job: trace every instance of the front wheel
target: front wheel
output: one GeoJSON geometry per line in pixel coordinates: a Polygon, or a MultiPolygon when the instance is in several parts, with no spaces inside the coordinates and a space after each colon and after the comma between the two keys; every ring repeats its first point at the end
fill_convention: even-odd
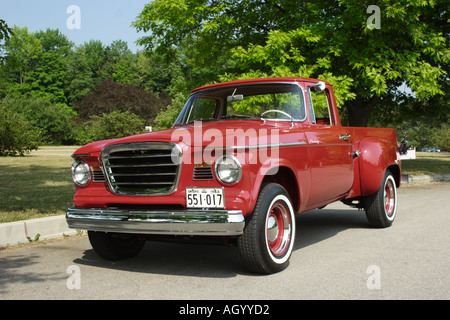
{"type": "Polygon", "coordinates": [[[263,185],[258,197],[254,211],[244,230],[243,234],[238,241],[241,254],[245,265],[249,271],[257,273],[268,274],[278,272],[286,268],[289,262],[294,243],[295,235],[295,216],[292,204],[288,194],[281,185],[274,183],[263,185]]]}
{"type": "Polygon", "coordinates": [[[379,228],[385,228],[391,226],[395,218],[397,206],[397,192],[395,180],[391,172],[387,170],[380,187],[375,194],[369,196],[364,199],[364,207],[369,223],[373,226],[379,228]]]}
{"type": "Polygon", "coordinates": [[[109,233],[92,231],[88,231],[89,240],[94,250],[98,255],[107,260],[121,260],[130,258],[136,256],[141,250],[145,244],[145,240],[133,235],[123,235],[119,236],[109,233]]]}

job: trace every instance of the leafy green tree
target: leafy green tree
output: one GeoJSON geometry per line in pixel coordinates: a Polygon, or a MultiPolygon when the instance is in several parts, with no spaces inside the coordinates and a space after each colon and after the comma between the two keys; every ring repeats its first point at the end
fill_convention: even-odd
{"type": "Polygon", "coordinates": [[[1,19],[0,20],[0,66],[4,63],[5,59],[5,57],[3,51],[3,44],[2,42],[7,39],[9,39],[12,33],[12,29],[8,26],[5,20],[1,19]]]}
{"type": "Polygon", "coordinates": [[[65,81],[67,83],[66,90],[67,99],[70,105],[74,105],[75,102],[80,101],[93,89],[96,83],[93,70],[91,68],[88,62],[86,51],[84,46],[78,46],[67,55],[67,73],[65,81]]]}
{"type": "Polygon", "coordinates": [[[158,93],[163,91],[175,94],[180,88],[180,84],[184,84],[185,81],[183,73],[183,62],[179,54],[171,61],[167,60],[165,55],[154,52],[147,53],[139,52],[136,55],[135,72],[132,84],[146,89],[151,92],[158,93]]]}
{"type": "Polygon", "coordinates": [[[450,151],[450,125],[446,124],[445,124],[441,126],[441,127],[434,131],[431,140],[433,146],[438,147],[447,151],[450,151]]]}
{"type": "Polygon", "coordinates": [[[29,83],[31,74],[35,71],[39,64],[42,54],[42,45],[40,40],[28,31],[27,27],[21,28],[14,26],[13,31],[13,36],[5,41],[5,48],[8,53],[8,64],[15,73],[17,82],[21,87],[22,91],[25,86],[30,87],[29,83]]]}
{"type": "MultiPolygon", "coordinates": [[[[337,86],[343,81],[343,88],[338,88],[341,102],[346,111],[349,125],[366,126],[373,110],[383,103],[392,104],[404,94],[397,89],[404,83],[415,93],[407,98],[423,100],[444,93],[442,86],[447,80],[450,57],[448,46],[448,7],[445,0],[394,1],[386,0],[378,1],[380,28],[372,29],[368,21],[371,16],[367,10],[370,4],[355,0],[342,1],[318,0],[304,2],[289,0],[281,2],[249,0],[211,1],[203,0],[194,2],[165,0],[155,0],[147,5],[134,23],[136,30],[149,33],[139,40],[139,44],[158,51],[174,52],[174,48],[188,48],[192,54],[189,64],[202,68],[210,66],[216,75],[228,78],[256,75],[285,75],[323,77],[337,86]]],[[[201,81],[212,82],[218,80],[213,74],[204,72],[201,81]]]]}
{"type": "Polygon", "coordinates": [[[68,103],[74,105],[74,103],[82,100],[82,98],[92,91],[95,85],[105,78],[103,75],[105,63],[107,62],[106,49],[100,40],[91,40],[75,48],[67,57],[68,69],[66,81],[68,83],[67,87],[68,103]]]}
{"type": "Polygon", "coordinates": [[[73,43],[69,41],[67,37],[58,30],[47,29],[46,31],[40,31],[34,34],[41,41],[43,52],[38,66],[32,76],[33,80],[34,88],[38,89],[34,95],[38,97],[44,97],[54,102],[63,103],[67,103],[67,99],[65,90],[66,86],[65,80],[67,76],[67,56],[73,47],[73,43]]]}
{"type": "Polygon", "coordinates": [[[5,46],[9,53],[8,61],[2,71],[6,79],[4,89],[5,93],[15,93],[21,95],[27,94],[39,98],[45,98],[58,103],[67,103],[66,93],[65,91],[66,85],[65,80],[67,76],[67,64],[66,57],[70,51],[73,44],[68,39],[57,30],[48,29],[34,33],[28,33],[27,28],[21,28],[15,27],[15,34],[7,41],[5,46]]]}
{"type": "Polygon", "coordinates": [[[136,56],[130,51],[126,42],[121,40],[116,40],[111,45],[106,48],[107,54],[107,64],[111,65],[110,75],[103,75],[103,79],[109,78],[119,83],[126,84],[131,84],[135,77],[136,56]]]}

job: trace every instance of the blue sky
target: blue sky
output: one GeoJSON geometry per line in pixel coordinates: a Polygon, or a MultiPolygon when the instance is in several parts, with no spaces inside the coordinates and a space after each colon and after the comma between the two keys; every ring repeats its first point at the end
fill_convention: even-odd
{"type": "Polygon", "coordinates": [[[115,40],[123,40],[127,42],[130,49],[134,52],[143,49],[134,43],[142,34],[138,34],[134,28],[130,27],[132,23],[150,0],[35,0],[3,0],[0,9],[0,18],[5,20],[10,27],[16,25],[20,27],[28,27],[28,32],[34,32],[48,28],[58,29],[78,46],[90,40],[101,40],[104,45],[108,45],[115,40]],[[66,21],[72,21],[73,11],[67,14],[67,10],[71,5],[75,5],[80,9],[79,20],[79,29],[69,29],[66,21]]]}

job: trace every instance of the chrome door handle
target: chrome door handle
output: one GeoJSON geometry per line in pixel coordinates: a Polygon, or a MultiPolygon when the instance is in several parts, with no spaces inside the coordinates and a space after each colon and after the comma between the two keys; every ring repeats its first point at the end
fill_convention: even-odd
{"type": "Polygon", "coordinates": [[[351,135],[348,135],[340,134],[339,137],[340,140],[347,141],[350,139],[351,135]]]}

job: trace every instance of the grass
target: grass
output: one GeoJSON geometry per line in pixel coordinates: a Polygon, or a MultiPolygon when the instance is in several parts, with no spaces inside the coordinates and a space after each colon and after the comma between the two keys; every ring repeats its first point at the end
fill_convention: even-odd
{"type": "Polygon", "coordinates": [[[0,222],[8,222],[65,214],[67,208],[71,206],[75,188],[72,181],[70,170],[71,165],[73,161],[70,156],[78,147],[70,146],[57,147],[51,146],[40,147],[40,149],[22,157],[0,157],[0,222]]]}
{"type": "Polygon", "coordinates": [[[450,153],[443,153],[421,152],[416,152],[416,159],[408,160],[402,160],[402,173],[412,175],[425,175],[450,174],[450,153]]]}
{"type": "MultiPolygon", "coordinates": [[[[72,206],[72,201],[75,191],[70,172],[72,162],[71,155],[77,148],[73,146],[44,146],[24,157],[0,157],[0,223],[16,221],[65,214],[68,207],[72,206]]],[[[450,173],[450,153],[426,153],[418,152],[415,160],[402,160],[403,173],[414,175],[450,173]]]]}

